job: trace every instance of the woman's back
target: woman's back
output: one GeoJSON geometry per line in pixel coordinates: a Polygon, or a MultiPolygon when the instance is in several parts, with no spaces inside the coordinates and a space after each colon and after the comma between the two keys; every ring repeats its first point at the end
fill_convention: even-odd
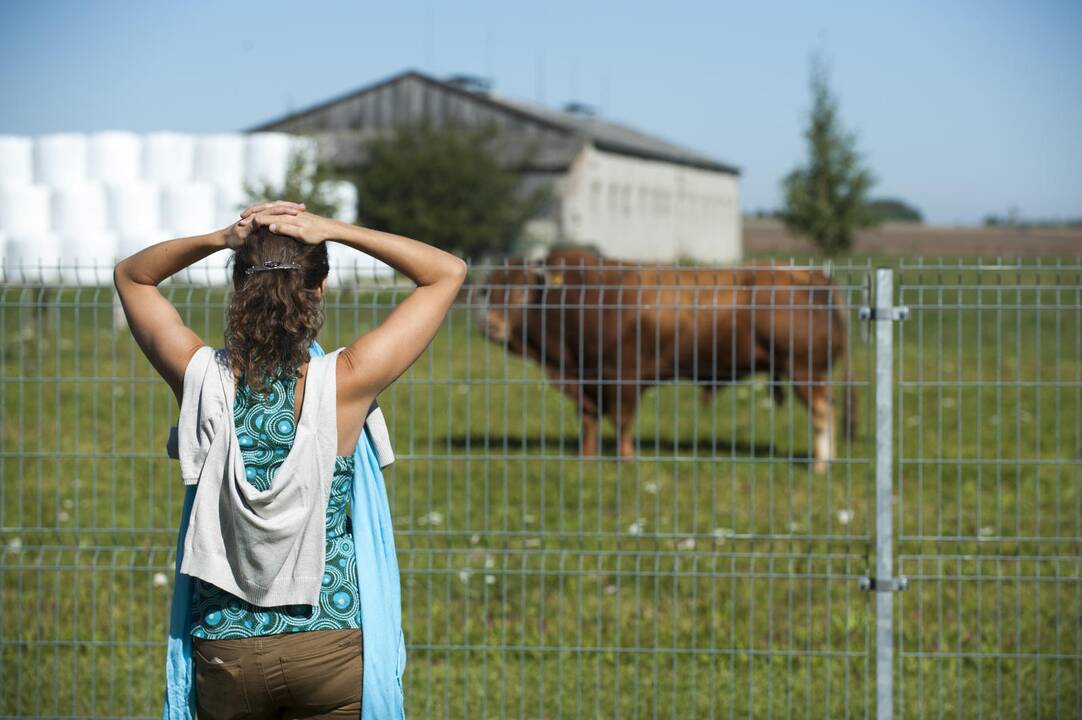
{"type": "MultiPolygon", "coordinates": [[[[375,395],[368,393],[358,393],[348,374],[352,357],[347,352],[348,348],[344,348],[336,359],[336,424],[338,436],[337,456],[350,456],[359,439],[369,410],[375,399],[375,395]]],[[[291,400],[285,405],[293,410],[287,417],[291,417],[295,426],[299,422],[307,383],[307,363],[298,370],[300,377],[292,379],[291,400]]],[[[235,370],[235,383],[238,390],[242,384],[235,370]]]]}
{"type": "MultiPolygon", "coordinates": [[[[192,636],[213,639],[234,638],[309,630],[360,628],[357,614],[356,555],[352,540],[347,505],[352,492],[354,457],[349,454],[336,456],[326,515],[326,534],[325,565],[318,606],[289,605],[267,608],[253,605],[199,578],[193,583],[192,636]]],[[[259,396],[244,381],[237,384],[234,402],[233,417],[245,469],[245,479],[258,490],[270,490],[279,468],[293,447],[300,404],[296,400],[297,378],[281,375],[268,385],[265,394],[259,396]]]]}

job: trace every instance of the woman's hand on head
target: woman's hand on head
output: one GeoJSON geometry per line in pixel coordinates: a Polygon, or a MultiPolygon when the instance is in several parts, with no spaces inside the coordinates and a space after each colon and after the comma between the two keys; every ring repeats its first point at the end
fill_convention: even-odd
{"type": "Polygon", "coordinates": [[[288,236],[310,245],[315,245],[333,238],[335,234],[333,227],[334,221],[306,211],[279,213],[266,210],[250,215],[253,224],[266,227],[273,233],[288,236]]]}
{"type": "Polygon", "coordinates": [[[229,249],[237,249],[258,225],[272,225],[276,219],[295,216],[303,212],[305,207],[303,203],[297,203],[279,200],[261,203],[250,206],[242,212],[239,220],[226,230],[226,244],[229,249]]]}

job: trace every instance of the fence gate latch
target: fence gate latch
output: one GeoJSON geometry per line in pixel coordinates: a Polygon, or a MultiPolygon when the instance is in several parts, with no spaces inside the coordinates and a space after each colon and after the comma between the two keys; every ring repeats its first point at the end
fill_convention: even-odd
{"type": "Polygon", "coordinates": [[[878,591],[897,592],[907,589],[909,585],[909,579],[904,576],[895,577],[885,581],[877,581],[877,578],[870,576],[864,576],[859,579],[859,589],[866,591],[878,591]]]}

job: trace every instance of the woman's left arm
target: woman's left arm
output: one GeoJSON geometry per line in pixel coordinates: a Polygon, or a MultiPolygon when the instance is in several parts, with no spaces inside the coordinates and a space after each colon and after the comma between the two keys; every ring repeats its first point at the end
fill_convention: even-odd
{"type": "Polygon", "coordinates": [[[199,348],[206,344],[200,336],[185,325],[178,311],[159,291],[158,284],[188,266],[220,250],[237,248],[251,231],[253,225],[270,220],[272,215],[296,214],[304,210],[302,204],[279,201],[249,208],[259,214],[243,219],[226,229],[203,235],[174,239],[152,245],[120,261],[114,268],[114,283],[133,337],[154,368],[171,387],[179,405],[182,394],[184,373],[190,359],[199,348]]]}

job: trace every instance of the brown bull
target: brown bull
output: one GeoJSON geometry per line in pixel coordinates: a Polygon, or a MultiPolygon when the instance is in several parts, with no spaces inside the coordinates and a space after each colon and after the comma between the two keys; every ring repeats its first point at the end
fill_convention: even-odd
{"type": "MultiPolygon", "coordinates": [[[[788,380],[798,398],[809,408],[814,432],[814,468],[819,473],[835,458],[834,414],[830,372],[845,357],[848,335],[844,303],[827,276],[818,271],[776,268],[699,269],[612,260],[578,249],[560,249],[536,264],[514,259],[489,274],[480,288],[484,298],[478,323],[484,336],[540,363],[556,385],[578,405],[582,416],[581,453],[588,456],[598,453],[598,421],[604,415],[616,424],[620,456],[634,456],[632,430],[641,393],[652,385],[676,378],[705,384],[709,400],[719,383],[732,382],[759,372],[771,375],[775,401],[783,400],[782,382],[788,380]]],[[[853,436],[853,394],[847,375],[845,425],[849,437],[853,436]]]]}

